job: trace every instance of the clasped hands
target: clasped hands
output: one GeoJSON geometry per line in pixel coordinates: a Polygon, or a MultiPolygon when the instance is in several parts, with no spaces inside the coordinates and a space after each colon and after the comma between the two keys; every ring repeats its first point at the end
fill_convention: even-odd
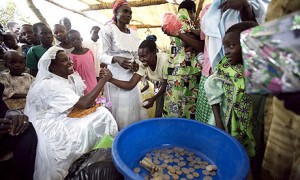
{"type": "Polygon", "coordinates": [[[138,71],[139,66],[135,61],[131,62],[132,59],[118,56],[115,56],[114,59],[114,61],[118,63],[121,67],[125,69],[129,69],[134,72],[138,71]]]}

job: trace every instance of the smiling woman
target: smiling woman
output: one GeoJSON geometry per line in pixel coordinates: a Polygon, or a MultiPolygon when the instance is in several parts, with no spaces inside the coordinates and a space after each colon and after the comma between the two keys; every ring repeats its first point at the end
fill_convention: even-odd
{"type": "Polygon", "coordinates": [[[84,110],[94,106],[95,100],[99,94],[103,86],[111,77],[111,73],[105,72],[103,77],[91,92],[83,96],[83,92],[86,87],[83,81],[78,74],[74,72],[72,63],[63,49],[55,46],[53,46],[43,55],[38,64],[39,70],[35,81],[29,90],[26,102],[25,113],[33,124],[37,132],[39,143],[38,143],[36,160],[35,179],[63,179],[66,175],[69,167],[71,163],[85,153],[91,150],[95,143],[106,134],[113,136],[117,133],[117,125],[115,120],[109,111],[105,107],[100,107],[86,116],[79,118],[72,118],[67,115],[75,108],[84,110]]]}
{"type": "MultiPolygon", "coordinates": [[[[102,45],[101,45],[99,57],[101,62],[107,64],[108,69],[112,72],[114,78],[125,81],[130,80],[133,74],[132,67],[134,61],[138,61],[137,53],[139,44],[139,39],[136,31],[128,29],[127,25],[128,25],[132,17],[132,12],[130,7],[126,1],[122,0],[116,0],[113,6],[113,11],[114,15],[112,23],[108,24],[101,29],[101,34],[100,36],[102,45]]],[[[138,86],[134,86],[130,91],[122,89],[110,83],[108,83],[105,90],[105,94],[112,103],[112,112],[118,123],[120,129],[134,122],[147,118],[147,112],[142,106],[141,97],[141,93],[138,86]]]]}

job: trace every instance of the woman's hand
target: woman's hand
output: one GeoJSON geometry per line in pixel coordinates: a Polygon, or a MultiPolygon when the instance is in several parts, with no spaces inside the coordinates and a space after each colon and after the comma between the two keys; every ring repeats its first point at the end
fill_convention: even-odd
{"type": "Polygon", "coordinates": [[[224,2],[220,4],[219,9],[223,10],[221,11],[224,12],[229,9],[238,10],[239,12],[242,8],[243,9],[244,6],[248,4],[247,0],[228,0],[224,1],[224,2]]]}
{"type": "Polygon", "coordinates": [[[172,33],[174,34],[169,33],[165,30],[162,28],[161,28],[164,33],[165,34],[172,37],[179,37],[180,33],[179,31],[172,33]]]}
{"type": "Polygon", "coordinates": [[[152,107],[155,101],[154,98],[150,98],[148,99],[147,99],[143,102],[149,102],[145,105],[142,106],[147,109],[148,109],[152,107]]]}
{"type": "Polygon", "coordinates": [[[0,137],[6,134],[9,134],[11,132],[12,126],[12,120],[10,120],[6,118],[3,118],[5,119],[0,118],[0,137]]]}
{"type": "Polygon", "coordinates": [[[112,63],[113,61],[113,63],[117,62],[119,65],[125,69],[130,69],[132,68],[132,64],[130,60],[132,59],[118,56],[114,56],[113,59],[112,63]]]}
{"type": "Polygon", "coordinates": [[[99,75],[99,78],[105,80],[106,81],[110,81],[112,78],[112,74],[110,70],[106,68],[101,68],[99,75]]]}
{"type": "Polygon", "coordinates": [[[139,68],[138,62],[137,64],[135,60],[132,64],[132,68],[130,69],[132,72],[136,72],[140,69],[139,68]]]}

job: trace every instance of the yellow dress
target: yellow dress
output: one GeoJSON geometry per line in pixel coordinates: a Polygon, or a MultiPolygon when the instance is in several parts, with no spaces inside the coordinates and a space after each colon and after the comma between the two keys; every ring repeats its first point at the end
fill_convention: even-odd
{"type": "MultiPolygon", "coordinates": [[[[145,100],[150,98],[154,96],[155,95],[154,90],[154,84],[151,82],[145,79],[145,81],[148,81],[149,87],[148,89],[143,92],[142,93],[142,101],[146,101],[145,100]]],[[[154,102],[153,106],[151,108],[147,109],[148,116],[149,118],[153,118],[155,117],[156,107],[156,102],[154,102]]],[[[140,89],[144,89],[142,88],[146,86],[146,84],[142,82],[144,81],[140,81],[139,83],[140,89]]]]}

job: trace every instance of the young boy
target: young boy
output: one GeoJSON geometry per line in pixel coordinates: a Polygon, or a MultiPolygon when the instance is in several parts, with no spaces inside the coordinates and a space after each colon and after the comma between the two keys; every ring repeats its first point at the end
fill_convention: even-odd
{"type": "Polygon", "coordinates": [[[60,24],[66,27],[67,32],[72,29],[72,25],[70,19],[66,18],[68,17],[62,17],[64,18],[60,19],[59,24],[60,24]]]}
{"type": "Polygon", "coordinates": [[[9,72],[4,72],[0,74],[0,81],[5,87],[3,95],[3,97],[1,97],[9,108],[10,109],[24,109],[26,100],[27,93],[29,90],[29,88],[32,83],[34,79],[34,77],[29,74],[25,73],[24,74],[25,66],[25,61],[24,57],[20,56],[16,51],[7,51],[4,56],[5,64],[5,65],[9,70],[9,72]]]}
{"type": "Polygon", "coordinates": [[[9,48],[9,50],[14,50],[18,52],[18,54],[22,56],[22,50],[21,46],[19,46],[15,37],[14,34],[11,33],[11,32],[7,32],[3,34],[3,39],[5,45],[7,45],[5,46],[9,48]]]}
{"type": "Polygon", "coordinates": [[[52,45],[53,37],[51,29],[45,24],[41,22],[40,22],[33,25],[33,31],[37,36],[40,41],[41,45],[34,46],[30,48],[27,54],[26,61],[26,65],[30,70],[30,74],[34,76],[36,76],[38,70],[37,65],[39,60],[42,56],[52,45]]]}
{"type": "Polygon", "coordinates": [[[33,33],[33,29],[32,25],[28,24],[23,24],[21,27],[20,32],[20,36],[25,39],[26,43],[34,46],[40,45],[40,42],[37,36],[33,33]]]}
{"type": "Polygon", "coordinates": [[[245,94],[245,82],[243,68],[243,61],[240,43],[240,33],[245,30],[257,25],[257,23],[249,21],[245,21],[234,25],[227,30],[223,39],[223,43],[225,51],[225,56],[217,66],[215,73],[208,78],[205,83],[205,89],[209,104],[212,105],[213,115],[209,121],[209,123],[215,125],[219,128],[227,131],[242,144],[243,144],[249,155],[251,157],[255,156],[255,142],[252,130],[252,101],[249,95],[245,94]]]}
{"type": "Polygon", "coordinates": [[[55,39],[59,42],[57,42],[56,46],[63,48],[66,52],[68,54],[70,54],[74,49],[73,45],[69,42],[67,40],[67,32],[66,27],[60,24],[55,24],[53,28],[53,32],[55,39]]]}
{"type": "Polygon", "coordinates": [[[100,55],[99,48],[100,44],[98,40],[99,40],[99,36],[98,34],[100,30],[100,27],[96,26],[93,26],[90,32],[92,38],[87,41],[83,42],[83,44],[82,46],[87,48],[89,49],[93,52],[94,58],[94,64],[96,72],[96,76],[98,80],[99,79],[100,65],[100,59],[99,61],[97,57],[99,53],[100,55]]]}

